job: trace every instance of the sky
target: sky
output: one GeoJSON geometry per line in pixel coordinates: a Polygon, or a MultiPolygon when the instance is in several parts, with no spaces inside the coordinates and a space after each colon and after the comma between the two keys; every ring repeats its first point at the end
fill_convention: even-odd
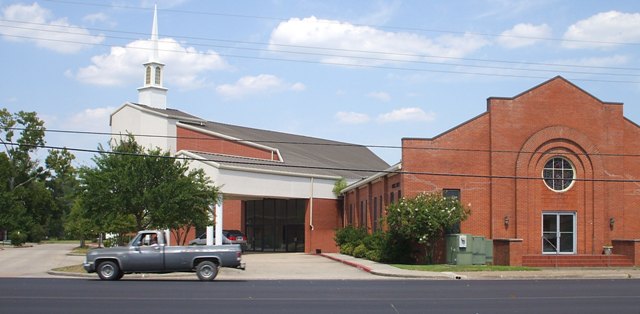
{"type": "Polygon", "coordinates": [[[487,97],[513,97],[559,74],[602,101],[624,103],[624,116],[640,124],[640,1],[494,0],[445,1],[415,0],[331,0],[321,1],[299,0],[212,1],[198,0],[72,0],[0,1],[0,107],[12,112],[34,111],[45,121],[47,146],[68,147],[77,156],[77,165],[91,165],[92,153],[73,150],[94,150],[100,145],[107,145],[108,136],[97,134],[110,132],[109,115],[126,102],[136,102],[144,76],[143,62],[148,61],[154,4],[158,6],[159,58],[164,64],[164,86],[168,88],[167,106],[211,121],[367,145],[390,165],[400,162],[402,137],[432,138],[486,111],[487,97]]]}

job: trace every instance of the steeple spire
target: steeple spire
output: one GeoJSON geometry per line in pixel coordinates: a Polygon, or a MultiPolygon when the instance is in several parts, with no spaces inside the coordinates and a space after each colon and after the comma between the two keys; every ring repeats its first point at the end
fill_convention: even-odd
{"type": "Polygon", "coordinates": [[[158,35],[157,14],[157,3],[154,7],[154,13],[152,27],[151,37],[153,53],[151,58],[150,61],[155,61],[159,60],[158,51],[158,35]]]}
{"type": "Polygon", "coordinates": [[[139,94],[139,98],[138,103],[157,108],[166,109],[166,97],[167,89],[162,86],[163,72],[164,64],[159,61],[158,29],[157,20],[157,5],[155,5],[150,41],[152,51],[148,62],[143,64],[145,71],[143,87],[138,88],[139,94]]]}

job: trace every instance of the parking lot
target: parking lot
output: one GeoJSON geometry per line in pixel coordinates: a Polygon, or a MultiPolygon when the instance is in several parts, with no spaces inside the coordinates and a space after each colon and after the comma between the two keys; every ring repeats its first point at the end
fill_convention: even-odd
{"type": "MultiPolygon", "coordinates": [[[[242,256],[247,266],[247,270],[243,271],[234,269],[222,269],[217,280],[279,279],[379,279],[383,278],[321,256],[301,253],[249,253],[242,256]]],[[[72,256],[67,254],[78,244],[42,244],[24,248],[0,247],[0,277],[52,277],[47,272],[52,269],[60,267],[80,264],[84,261],[84,256],[72,256]]],[[[171,274],[167,275],[144,275],[148,277],[160,276],[165,277],[191,278],[196,279],[195,274],[171,274]]]]}

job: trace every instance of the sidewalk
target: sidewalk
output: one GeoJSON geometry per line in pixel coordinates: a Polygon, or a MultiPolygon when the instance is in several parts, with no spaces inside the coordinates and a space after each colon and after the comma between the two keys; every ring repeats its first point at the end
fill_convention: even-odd
{"type": "Polygon", "coordinates": [[[461,272],[456,273],[448,272],[432,272],[424,271],[406,270],[364,259],[357,258],[347,255],[336,253],[322,253],[321,255],[328,258],[379,276],[406,278],[435,279],[455,279],[478,280],[500,279],[505,280],[511,279],[516,280],[559,279],[640,279],[640,268],[541,268],[535,271],[495,271],[461,272]]]}

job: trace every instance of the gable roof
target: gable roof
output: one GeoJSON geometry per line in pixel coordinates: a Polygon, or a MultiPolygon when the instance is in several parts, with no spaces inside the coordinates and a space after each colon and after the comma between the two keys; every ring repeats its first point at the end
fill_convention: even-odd
{"type": "Polygon", "coordinates": [[[342,177],[353,180],[366,177],[388,168],[390,166],[365,146],[300,135],[208,121],[181,111],[173,109],[161,109],[135,104],[145,109],[179,121],[201,130],[216,133],[257,145],[271,147],[280,153],[282,161],[273,161],[234,156],[191,151],[195,155],[218,164],[236,168],[244,168],[248,170],[262,170],[272,172],[280,172],[290,174],[342,177]]]}

